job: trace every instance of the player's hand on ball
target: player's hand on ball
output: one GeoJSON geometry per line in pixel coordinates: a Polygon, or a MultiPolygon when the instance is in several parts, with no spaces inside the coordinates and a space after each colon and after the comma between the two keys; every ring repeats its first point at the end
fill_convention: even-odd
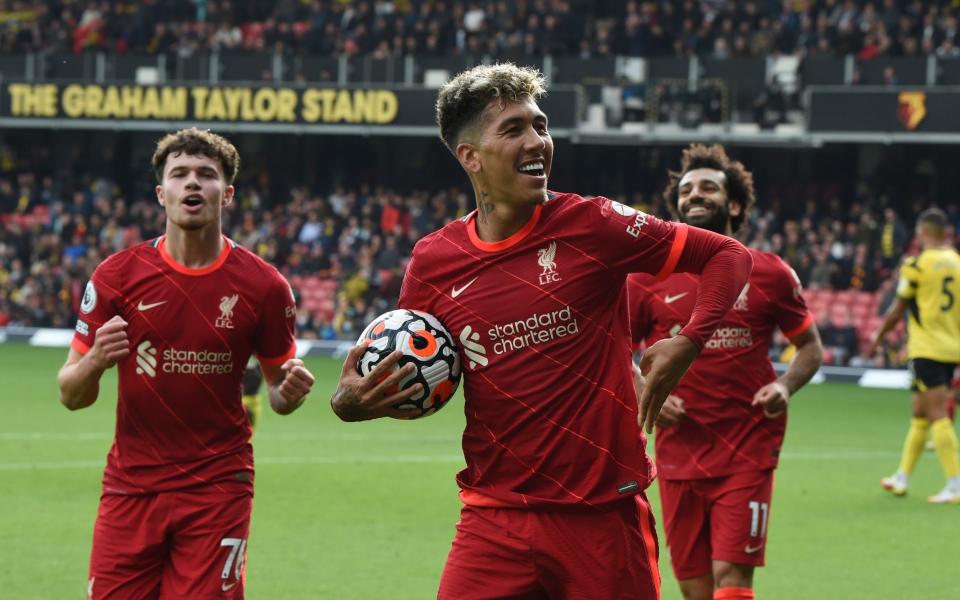
{"type": "Polygon", "coordinates": [[[786,411],[789,398],[789,392],[784,384],[779,381],[774,381],[764,386],[757,391],[752,402],[752,406],[762,406],[765,415],[769,418],[776,418],[782,415],[786,411]]]}
{"type": "Polygon", "coordinates": [[[302,360],[294,358],[287,361],[280,367],[284,374],[284,378],[279,387],[279,391],[280,395],[287,404],[297,407],[305,400],[307,395],[310,391],[315,380],[314,376],[306,368],[302,360]]]}
{"type": "Polygon", "coordinates": [[[673,425],[683,418],[685,414],[684,403],[683,399],[677,396],[670,394],[664,402],[656,421],[657,428],[665,428],[673,425]]]}
{"type": "Polygon", "coordinates": [[[639,425],[651,434],[656,420],[667,397],[680,380],[698,354],[697,346],[688,338],[681,334],[674,337],[661,340],[652,345],[644,354],[640,363],[640,368],[645,380],[644,388],[639,401],[639,425]]]}
{"type": "Polygon", "coordinates": [[[344,421],[358,421],[378,418],[388,416],[402,419],[408,414],[392,407],[421,392],[422,386],[418,384],[391,394],[391,389],[396,389],[402,379],[414,372],[416,368],[413,364],[408,364],[398,369],[394,369],[402,357],[402,352],[396,351],[384,359],[365,376],[361,376],[357,371],[357,364],[371,342],[364,340],[350,351],[345,361],[337,390],[331,400],[331,405],[335,413],[344,421]]]}
{"type": "Polygon", "coordinates": [[[97,368],[104,370],[113,366],[118,362],[128,357],[130,353],[130,345],[126,329],[128,323],[117,314],[97,329],[94,343],[89,354],[97,368]]]}

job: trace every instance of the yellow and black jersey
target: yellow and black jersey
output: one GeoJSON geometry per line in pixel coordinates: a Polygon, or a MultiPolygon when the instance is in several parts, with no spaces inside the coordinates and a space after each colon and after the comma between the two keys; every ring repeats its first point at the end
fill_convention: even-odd
{"type": "Polygon", "coordinates": [[[960,363],[960,256],[953,248],[934,248],[925,250],[919,256],[907,258],[901,266],[897,295],[907,302],[909,315],[908,326],[908,358],[923,358],[948,363],[960,363]]]}

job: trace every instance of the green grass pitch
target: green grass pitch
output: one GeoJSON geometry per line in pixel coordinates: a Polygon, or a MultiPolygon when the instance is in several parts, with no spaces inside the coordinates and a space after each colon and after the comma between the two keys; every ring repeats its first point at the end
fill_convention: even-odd
{"type": "MultiPolygon", "coordinates": [[[[389,421],[343,424],[329,410],[328,399],[339,374],[340,364],[327,358],[307,361],[318,378],[315,392],[301,410],[286,418],[267,411],[256,437],[257,486],[248,556],[248,597],[254,599],[418,599],[433,598],[460,508],[453,476],[463,463],[458,444],[463,422],[462,399],[432,418],[414,422],[389,421]]],[[[769,599],[958,599],[956,579],[960,534],[960,506],[927,506],[924,497],[942,487],[943,476],[932,452],[923,457],[906,500],[890,498],[879,489],[879,478],[895,470],[909,415],[907,393],[826,384],[809,387],[794,399],[786,447],[777,475],[768,542],[768,567],[759,570],[755,581],[759,597],[769,599]]],[[[5,598],[84,599],[91,532],[97,506],[103,462],[114,432],[115,372],[105,375],[100,401],[92,407],[72,414],[58,404],[55,376],[67,350],[0,344],[0,596],[5,598]]],[[[664,599],[680,598],[665,550],[661,547],[664,599]]],[[[650,492],[658,515],[656,485],[650,492]]]]}

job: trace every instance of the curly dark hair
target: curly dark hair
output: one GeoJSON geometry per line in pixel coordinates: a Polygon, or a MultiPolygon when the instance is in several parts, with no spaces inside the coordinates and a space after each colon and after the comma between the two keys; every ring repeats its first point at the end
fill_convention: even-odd
{"type": "Polygon", "coordinates": [[[544,78],[540,72],[535,69],[527,67],[519,67],[511,63],[501,63],[492,65],[480,65],[459,74],[440,89],[436,105],[436,117],[440,130],[440,137],[450,150],[454,152],[464,130],[473,125],[482,114],[492,99],[501,98],[515,103],[526,98],[537,99],[546,93],[546,86],[544,78]]]}
{"type": "Polygon", "coordinates": [[[679,220],[679,182],[688,171],[704,168],[720,171],[725,174],[727,199],[739,202],[742,208],[740,215],[730,217],[733,233],[737,233],[748,218],[756,202],[752,173],[746,169],[742,162],[733,160],[727,154],[724,147],[718,144],[710,146],[699,144],[692,144],[683,151],[680,171],[668,171],[668,184],[662,195],[667,206],[673,216],[679,220]]]}
{"type": "Polygon", "coordinates": [[[240,167],[240,156],[235,146],[225,138],[208,130],[202,130],[195,127],[168,134],[158,141],[151,162],[158,183],[162,182],[166,159],[172,154],[201,155],[219,161],[222,167],[226,183],[231,186],[240,167]]]}

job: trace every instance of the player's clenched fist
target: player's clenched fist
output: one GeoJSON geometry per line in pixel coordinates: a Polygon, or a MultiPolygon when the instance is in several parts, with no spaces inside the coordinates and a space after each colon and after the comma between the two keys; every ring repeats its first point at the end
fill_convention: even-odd
{"type": "Polygon", "coordinates": [[[90,352],[91,359],[98,368],[104,370],[113,366],[118,362],[128,357],[130,353],[129,341],[126,328],[128,323],[117,314],[96,330],[95,340],[90,352]]]}
{"type": "Polygon", "coordinates": [[[762,407],[765,415],[769,418],[775,418],[781,416],[786,410],[789,397],[789,392],[785,385],[779,381],[774,381],[764,386],[757,391],[751,405],[762,407]]]}
{"type": "Polygon", "coordinates": [[[294,358],[288,360],[281,366],[281,370],[284,374],[284,378],[280,384],[278,390],[281,397],[287,404],[295,404],[299,406],[310,391],[315,381],[314,376],[306,368],[302,360],[294,358]]]}

